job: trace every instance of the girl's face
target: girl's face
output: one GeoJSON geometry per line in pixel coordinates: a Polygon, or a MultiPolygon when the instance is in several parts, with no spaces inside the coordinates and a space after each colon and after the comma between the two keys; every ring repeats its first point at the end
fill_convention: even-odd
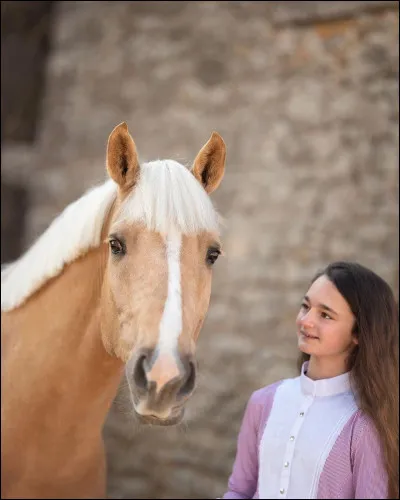
{"type": "Polygon", "coordinates": [[[296,321],[299,349],[303,352],[316,357],[328,356],[333,357],[347,355],[358,341],[352,334],[352,330],[355,320],[354,316],[350,309],[348,304],[332,282],[324,275],[318,278],[311,286],[303,299],[296,321]]]}

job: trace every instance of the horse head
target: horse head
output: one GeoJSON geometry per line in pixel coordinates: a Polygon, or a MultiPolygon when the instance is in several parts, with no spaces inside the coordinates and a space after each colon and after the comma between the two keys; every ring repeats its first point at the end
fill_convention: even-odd
{"type": "Polygon", "coordinates": [[[181,421],[184,411],[184,404],[194,391],[196,383],[196,342],[209,306],[213,266],[221,252],[218,224],[218,216],[209,196],[219,185],[224,175],[226,151],[223,139],[215,132],[200,150],[190,169],[172,160],[159,160],[143,164],[139,162],[136,147],[126,124],[122,123],[115,128],[110,135],[107,148],[107,171],[118,187],[117,196],[106,229],[106,241],[109,247],[100,303],[102,340],[107,351],[125,362],[125,372],[134,409],[142,421],[160,425],[170,425],[181,421]]]}

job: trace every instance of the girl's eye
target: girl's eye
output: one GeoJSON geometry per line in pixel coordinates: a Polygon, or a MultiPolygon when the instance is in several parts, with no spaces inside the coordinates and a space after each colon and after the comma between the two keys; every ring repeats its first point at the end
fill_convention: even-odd
{"type": "Polygon", "coordinates": [[[324,312],[322,312],[321,315],[324,319],[332,319],[332,317],[328,314],[324,312]]]}
{"type": "Polygon", "coordinates": [[[109,242],[111,253],[115,255],[123,255],[125,254],[125,250],[123,244],[117,239],[114,238],[109,241],[109,242]]]}
{"type": "Polygon", "coordinates": [[[304,309],[308,309],[309,308],[308,304],[307,304],[303,302],[301,305],[301,308],[304,309]]]}

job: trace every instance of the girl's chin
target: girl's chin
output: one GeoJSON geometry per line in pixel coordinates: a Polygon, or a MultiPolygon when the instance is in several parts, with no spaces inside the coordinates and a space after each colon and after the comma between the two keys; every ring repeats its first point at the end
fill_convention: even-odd
{"type": "Polygon", "coordinates": [[[305,342],[300,338],[298,342],[298,347],[300,351],[305,353],[306,354],[312,354],[314,350],[312,345],[310,345],[310,343],[305,342]]]}

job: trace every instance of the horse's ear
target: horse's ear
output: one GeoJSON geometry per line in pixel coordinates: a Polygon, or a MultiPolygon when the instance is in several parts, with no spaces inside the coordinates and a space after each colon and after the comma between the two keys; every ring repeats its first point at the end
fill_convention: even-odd
{"type": "Polygon", "coordinates": [[[225,168],[226,148],[225,144],[221,136],[217,132],[213,132],[209,140],[202,148],[199,152],[195,160],[191,171],[196,178],[203,186],[207,193],[213,192],[219,185],[223,177],[225,168]]]}
{"type": "Polygon", "coordinates": [[[127,123],[123,122],[115,127],[109,136],[107,150],[107,170],[111,178],[119,185],[121,189],[129,189],[137,182],[140,169],[135,143],[129,133],[127,123]]]}

